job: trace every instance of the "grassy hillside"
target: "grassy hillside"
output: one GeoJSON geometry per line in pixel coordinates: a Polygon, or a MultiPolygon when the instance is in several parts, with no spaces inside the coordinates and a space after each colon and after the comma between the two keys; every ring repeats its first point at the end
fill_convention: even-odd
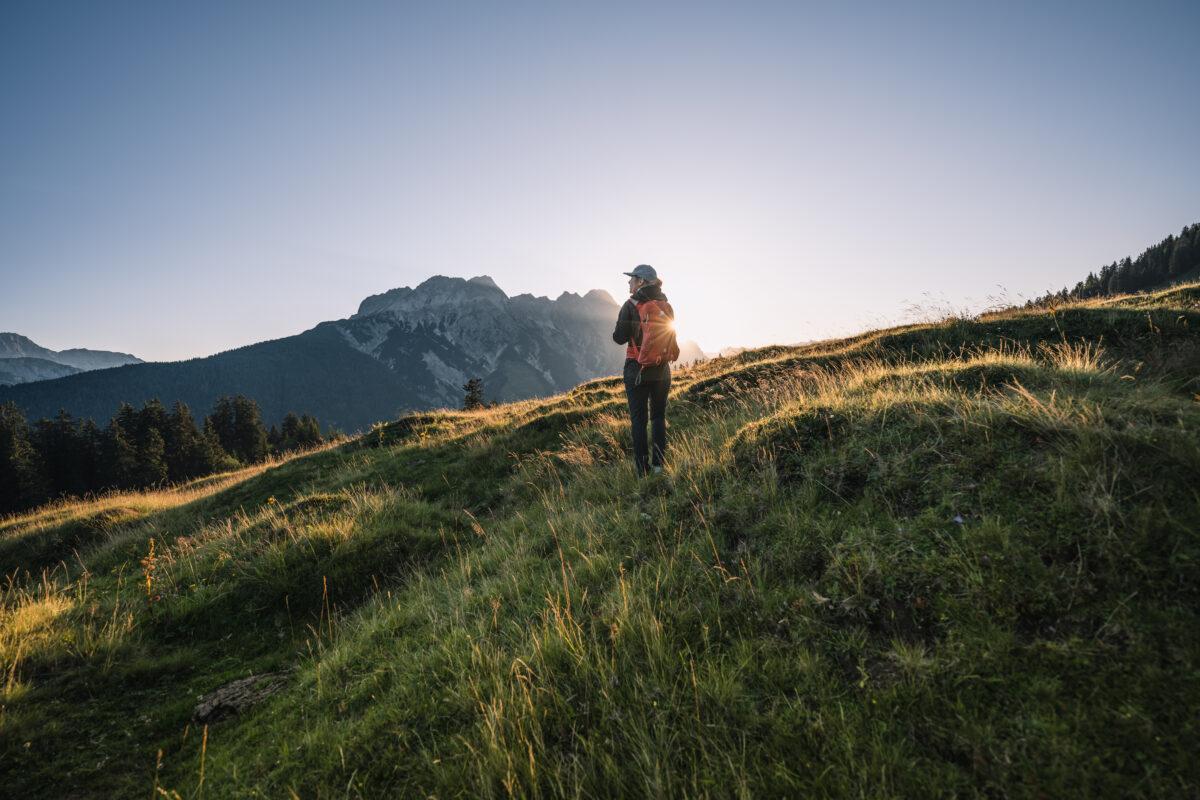
{"type": "Polygon", "coordinates": [[[672,398],[670,475],[639,482],[630,468],[623,396],[616,380],[592,381],[567,394],[486,411],[415,414],[316,453],[162,492],[59,505],[0,522],[0,562],[8,575],[0,608],[0,780],[12,797],[749,796],[1191,796],[1199,792],[1200,569],[1200,285],[1155,294],[894,329],[796,348],[764,348],[678,372],[672,398]],[[191,718],[198,697],[242,677],[275,672],[280,690],[243,714],[204,726],[191,718]]]}

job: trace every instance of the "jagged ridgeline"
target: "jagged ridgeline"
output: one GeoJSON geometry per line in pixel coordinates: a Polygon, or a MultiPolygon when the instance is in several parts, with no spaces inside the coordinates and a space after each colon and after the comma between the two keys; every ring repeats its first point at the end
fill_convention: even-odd
{"type": "MultiPolygon", "coordinates": [[[[468,280],[436,276],[413,288],[403,288],[367,298],[352,318],[320,324],[305,333],[188,361],[134,365],[9,387],[0,386],[0,402],[13,401],[29,419],[51,418],[62,408],[78,418],[106,419],[122,402],[138,407],[156,398],[166,402],[183,401],[193,408],[211,408],[220,396],[244,395],[259,404],[266,424],[279,424],[290,410],[308,413],[341,430],[360,431],[403,411],[461,406],[465,381],[480,377],[488,402],[552,395],[590,379],[619,372],[625,352],[610,339],[618,308],[611,296],[597,289],[581,296],[566,291],[554,300],[526,294],[509,297],[485,275],[468,280]]],[[[692,361],[704,356],[694,344],[689,342],[683,360],[692,361]]]]}
{"type": "Polygon", "coordinates": [[[764,348],[679,371],[673,390],[669,476],[638,482],[629,463],[623,395],[617,379],[594,380],[557,396],[475,411],[411,414],[334,447],[163,491],[58,505],[0,523],[0,562],[10,576],[0,612],[0,674],[4,674],[0,780],[13,797],[487,797],[803,796],[1191,797],[1199,791],[1200,673],[1200,285],[1170,291],[892,329],[795,348],[764,348]]]}

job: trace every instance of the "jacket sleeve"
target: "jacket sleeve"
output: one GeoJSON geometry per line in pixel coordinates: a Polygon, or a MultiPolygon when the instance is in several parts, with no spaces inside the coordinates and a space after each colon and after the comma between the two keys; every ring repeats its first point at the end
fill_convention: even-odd
{"type": "Polygon", "coordinates": [[[615,329],[613,335],[614,342],[618,344],[628,344],[634,336],[636,319],[634,304],[630,301],[626,301],[621,307],[615,329]]]}

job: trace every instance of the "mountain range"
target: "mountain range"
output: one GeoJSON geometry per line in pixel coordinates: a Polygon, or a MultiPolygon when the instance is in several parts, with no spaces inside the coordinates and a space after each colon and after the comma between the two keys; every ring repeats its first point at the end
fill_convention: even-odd
{"type": "Polygon", "coordinates": [[[42,347],[23,335],[10,332],[0,332],[0,385],[10,385],[58,378],[83,372],[133,364],[144,363],[141,359],[126,353],[75,348],[57,351],[42,347]]]}
{"type": "MultiPolygon", "coordinates": [[[[32,419],[53,416],[60,408],[80,417],[107,420],[123,401],[137,406],[155,397],[168,404],[180,399],[202,414],[222,395],[242,394],[257,401],[268,424],[279,422],[288,411],[314,414],[323,424],[356,431],[405,411],[460,406],[466,380],[481,377],[486,400],[506,401],[556,394],[589,379],[619,373],[625,350],[610,339],[619,307],[609,293],[597,289],[582,295],[566,292],[553,299],[524,294],[509,297],[487,275],[466,279],[434,276],[414,288],[404,287],[366,298],[350,318],[322,323],[302,333],[201,358],[169,363],[141,363],[0,388],[0,402],[12,400],[32,419]]],[[[683,363],[705,358],[697,344],[681,342],[683,363]]]]}

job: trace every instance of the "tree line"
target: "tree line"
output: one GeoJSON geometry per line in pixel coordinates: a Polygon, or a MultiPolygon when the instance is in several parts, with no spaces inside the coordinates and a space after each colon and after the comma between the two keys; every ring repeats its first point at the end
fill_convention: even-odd
{"type": "Polygon", "coordinates": [[[1052,292],[1029,302],[1026,306],[1043,306],[1062,301],[1136,292],[1159,288],[1181,280],[1197,277],[1193,273],[1200,271],[1200,222],[1183,228],[1178,236],[1172,235],[1147,249],[1135,259],[1128,257],[1105,266],[1097,272],[1093,272],[1071,289],[1065,288],[1058,292],[1052,292]]]}
{"type": "Polygon", "coordinates": [[[132,490],[182,482],[264,460],[269,456],[319,444],[324,440],[316,417],[287,413],[280,427],[266,428],[256,401],[240,395],[220,397],[199,426],[187,404],[177,401],[169,411],[157,398],[148,402],[138,411],[124,402],[103,429],[92,420],[76,418],[64,411],[30,425],[15,403],[0,404],[0,514],[24,510],[58,497],[79,496],[115,489],[132,490]]]}

